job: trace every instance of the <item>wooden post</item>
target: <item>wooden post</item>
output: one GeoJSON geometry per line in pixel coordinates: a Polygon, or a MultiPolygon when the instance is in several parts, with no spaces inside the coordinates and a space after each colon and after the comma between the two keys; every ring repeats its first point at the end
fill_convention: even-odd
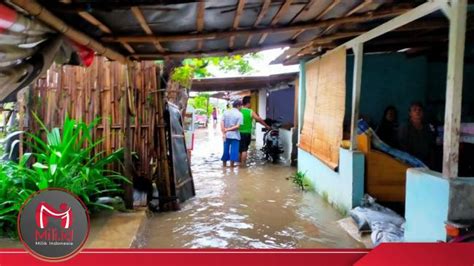
{"type": "MultiPolygon", "coordinates": [[[[126,177],[133,183],[132,168],[131,145],[132,139],[130,125],[129,102],[129,94],[130,90],[133,86],[132,81],[132,70],[131,64],[127,64],[126,73],[126,77],[125,100],[123,106],[124,126],[123,130],[124,146],[124,172],[126,177]]],[[[133,186],[127,183],[125,186],[125,194],[124,196],[126,208],[133,209],[133,186]]]]}
{"type": "Polygon", "coordinates": [[[353,82],[352,93],[352,110],[351,115],[352,113],[351,120],[351,141],[350,150],[357,150],[357,123],[359,115],[360,89],[361,90],[362,67],[363,61],[363,43],[360,43],[353,46],[354,56],[353,82]]]}
{"type": "Polygon", "coordinates": [[[462,99],[463,67],[466,27],[467,5],[467,0],[452,0],[450,10],[449,50],[448,61],[446,99],[444,133],[443,162],[443,174],[445,177],[454,178],[458,176],[458,165],[460,130],[461,107],[462,99]]]}

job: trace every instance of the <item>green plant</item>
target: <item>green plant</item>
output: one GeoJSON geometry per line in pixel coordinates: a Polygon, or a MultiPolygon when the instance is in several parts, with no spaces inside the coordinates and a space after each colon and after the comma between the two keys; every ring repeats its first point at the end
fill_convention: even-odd
{"type": "Polygon", "coordinates": [[[51,187],[65,188],[80,197],[88,207],[93,211],[97,208],[111,208],[106,205],[95,203],[95,201],[98,197],[121,192],[121,182],[131,182],[119,173],[108,169],[107,166],[115,162],[120,162],[123,157],[123,149],[118,149],[105,157],[104,151],[93,153],[94,149],[103,141],[101,140],[95,142],[90,134],[99,121],[97,118],[89,125],[81,121],[76,121],[67,117],[64,120],[62,131],[57,128],[53,128],[50,132],[46,127],[39,119],[35,116],[42,129],[46,132],[46,141],[33,134],[27,134],[32,140],[29,144],[33,149],[33,154],[36,160],[33,165],[34,175],[31,177],[35,180],[36,188],[39,190],[51,187]]]}
{"type": "Polygon", "coordinates": [[[31,189],[34,185],[26,176],[30,174],[32,170],[25,166],[32,154],[25,154],[18,163],[10,161],[0,163],[0,235],[6,235],[13,238],[16,237],[16,225],[18,213],[23,203],[35,191],[31,189]]]}
{"type": "Polygon", "coordinates": [[[94,149],[103,141],[94,141],[90,134],[100,119],[95,120],[90,124],[73,120],[66,117],[62,129],[56,128],[50,130],[33,114],[47,137],[45,141],[39,136],[29,133],[24,133],[32,140],[26,143],[33,152],[24,154],[18,163],[11,161],[0,161],[0,234],[6,234],[13,237],[16,233],[16,217],[21,206],[28,197],[36,191],[48,188],[63,188],[75,194],[81,198],[91,212],[104,208],[113,209],[113,207],[97,202],[98,197],[122,194],[121,183],[130,181],[119,173],[108,169],[107,166],[113,163],[120,162],[123,157],[123,149],[119,149],[107,156],[103,152],[93,153],[94,149]]]}
{"type": "Polygon", "coordinates": [[[306,172],[297,171],[292,177],[293,183],[297,184],[301,189],[302,190],[304,191],[307,184],[305,182],[306,176],[306,172]]]}

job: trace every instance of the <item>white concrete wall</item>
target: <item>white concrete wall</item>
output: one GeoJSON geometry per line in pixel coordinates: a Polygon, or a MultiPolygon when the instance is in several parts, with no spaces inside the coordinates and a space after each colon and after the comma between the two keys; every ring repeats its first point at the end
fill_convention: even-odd
{"type": "Polygon", "coordinates": [[[291,160],[292,146],[292,137],[294,128],[289,129],[291,130],[283,129],[279,129],[279,134],[281,145],[284,151],[280,156],[282,161],[285,165],[291,165],[291,160]]]}
{"type": "MultiPolygon", "coordinates": [[[[262,119],[266,119],[266,111],[267,93],[266,89],[261,89],[260,91],[259,89],[258,104],[258,108],[257,112],[262,119]]],[[[261,123],[256,123],[255,135],[256,141],[256,147],[259,148],[263,147],[263,136],[264,132],[262,132],[262,130],[263,126],[259,124],[261,123]]]]}

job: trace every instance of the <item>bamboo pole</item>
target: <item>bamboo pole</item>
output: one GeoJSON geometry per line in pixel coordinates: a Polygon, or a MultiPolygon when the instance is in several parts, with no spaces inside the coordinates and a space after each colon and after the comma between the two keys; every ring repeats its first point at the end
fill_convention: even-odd
{"type": "Polygon", "coordinates": [[[99,55],[103,55],[113,60],[119,61],[124,64],[128,62],[127,58],[121,54],[107,47],[91,38],[85,34],[71,27],[35,1],[33,0],[11,0],[12,3],[20,7],[25,10],[33,16],[37,17],[41,21],[58,31],[62,33],[73,41],[85,46],[96,51],[99,55]]]}
{"type": "MultiPolygon", "coordinates": [[[[132,65],[127,63],[126,72],[126,77],[125,100],[123,112],[124,126],[123,131],[124,153],[124,173],[127,178],[132,182],[133,182],[131,148],[132,144],[130,122],[129,107],[128,103],[129,101],[130,95],[129,95],[133,80],[132,77],[132,65]]],[[[127,183],[124,188],[125,192],[124,198],[125,202],[126,208],[133,209],[133,186],[127,183]]]]}

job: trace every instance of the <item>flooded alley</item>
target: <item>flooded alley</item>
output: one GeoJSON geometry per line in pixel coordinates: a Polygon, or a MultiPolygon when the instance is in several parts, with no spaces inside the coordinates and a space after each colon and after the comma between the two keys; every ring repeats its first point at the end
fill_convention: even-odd
{"type": "Polygon", "coordinates": [[[180,211],[155,214],[151,219],[146,234],[146,248],[363,248],[360,244],[351,238],[335,222],[343,217],[314,192],[301,192],[289,178],[296,170],[295,168],[267,163],[261,159],[261,154],[252,147],[250,153],[249,168],[223,168],[220,159],[222,148],[222,138],[218,129],[211,128],[196,130],[195,145],[191,160],[196,193],[195,197],[182,204],[180,211]]]}

